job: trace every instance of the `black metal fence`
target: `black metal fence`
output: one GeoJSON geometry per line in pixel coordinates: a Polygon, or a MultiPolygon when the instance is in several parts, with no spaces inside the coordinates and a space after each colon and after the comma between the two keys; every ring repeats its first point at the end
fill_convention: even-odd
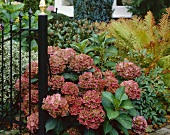
{"type": "MultiPolygon", "coordinates": [[[[22,87],[26,84],[23,84],[21,75],[25,71],[22,71],[22,61],[23,57],[21,51],[22,53],[22,33],[27,31],[28,53],[28,66],[29,64],[28,71],[28,94],[29,92],[28,99],[28,116],[31,115],[31,110],[32,105],[31,100],[31,87],[32,89],[31,82],[31,41],[33,37],[37,38],[36,37],[38,31],[38,39],[37,37],[38,45],[38,101],[39,123],[39,129],[36,134],[42,135],[46,134],[45,131],[45,112],[41,108],[42,103],[42,99],[46,96],[47,92],[47,79],[48,74],[47,69],[47,63],[48,59],[47,54],[47,14],[39,14],[38,19],[38,29],[32,29],[31,22],[32,15],[32,11],[29,9],[28,15],[29,19],[27,28],[22,28],[22,24],[23,18],[22,12],[20,12],[19,17],[19,30],[14,32],[13,27],[13,21],[11,18],[9,23],[10,27],[9,33],[5,33],[6,27],[2,22],[0,30],[1,34],[0,45],[0,52],[1,60],[0,66],[1,70],[0,77],[0,132],[4,130],[11,130],[15,128],[18,130],[18,134],[22,134],[26,127],[26,123],[23,119],[23,113],[21,108],[24,100],[22,94],[23,94],[22,87]],[[14,73],[14,69],[16,69],[14,62],[15,56],[14,58],[15,53],[13,49],[13,45],[14,43],[13,39],[18,37],[17,44],[19,44],[18,49],[19,54],[17,66],[18,70],[14,73]],[[17,76],[19,78],[18,85],[18,92],[14,86],[17,76]],[[6,52],[5,47],[9,45],[9,52],[6,52]],[[4,61],[8,55],[9,61],[4,61]],[[9,69],[6,67],[9,66],[9,69]],[[8,83],[8,87],[6,86],[8,83]]],[[[4,132],[0,134],[5,134],[4,132]]]]}

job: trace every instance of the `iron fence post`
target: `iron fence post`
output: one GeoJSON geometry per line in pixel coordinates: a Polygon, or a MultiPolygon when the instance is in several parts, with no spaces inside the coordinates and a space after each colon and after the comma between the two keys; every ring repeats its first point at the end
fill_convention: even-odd
{"type": "Polygon", "coordinates": [[[48,44],[47,37],[47,15],[45,14],[39,14],[38,19],[38,52],[38,81],[39,99],[39,129],[38,134],[41,135],[46,135],[45,129],[46,115],[47,115],[45,111],[41,109],[42,103],[43,98],[47,95],[48,87],[48,76],[47,63],[48,59],[47,50],[47,42],[48,44]]]}

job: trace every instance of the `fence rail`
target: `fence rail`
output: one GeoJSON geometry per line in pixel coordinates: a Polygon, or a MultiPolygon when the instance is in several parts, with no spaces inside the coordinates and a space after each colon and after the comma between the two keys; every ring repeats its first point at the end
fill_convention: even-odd
{"type": "Polygon", "coordinates": [[[22,28],[23,15],[21,11],[18,17],[19,17],[19,24],[18,31],[14,33],[13,26],[13,21],[11,17],[9,24],[10,28],[9,33],[5,33],[6,27],[2,21],[0,32],[1,31],[0,50],[1,64],[0,69],[1,67],[0,80],[0,130],[12,130],[15,126],[19,130],[19,134],[21,134],[24,132],[22,130],[26,127],[26,123],[23,120],[23,112],[22,107],[24,98],[23,97],[23,93],[22,88],[26,85],[22,81],[22,73],[24,72],[22,69],[22,57],[23,59],[22,52],[22,33],[27,31],[28,51],[28,100],[29,98],[28,105],[28,116],[30,116],[32,112],[32,100],[31,102],[32,97],[31,72],[32,72],[31,65],[31,47],[32,33],[38,31],[38,90],[38,102],[39,124],[39,129],[37,134],[41,135],[45,135],[45,115],[46,117],[45,111],[41,109],[42,101],[45,96],[46,96],[48,84],[47,85],[48,80],[47,75],[48,77],[47,66],[48,59],[47,50],[47,14],[40,14],[38,17],[38,29],[32,29],[31,22],[32,17],[32,13],[31,8],[28,13],[28,28],[22,28]],[[18,48],[17,48],[19,53],[17,67],[18,65],[17,73],[13,71],[16,67],[14,67],[15,51],[17,50],[13,50],[14,41],[12,40],[16,37],[18,40],[17,44],[19,44],[18,48]],[[16,90],[15,84],[17,80],[15,79],[18,78],[18,90],[16,90]],[[9,45],[9,52],[5,49],[9,45]],[[10,61],[5,61],[7,56],[10,61]],[[9,70],[7,72],[7,66],[9,66],[9,70]],[[9,37],[5,35],[8,34],[9,37]]]}

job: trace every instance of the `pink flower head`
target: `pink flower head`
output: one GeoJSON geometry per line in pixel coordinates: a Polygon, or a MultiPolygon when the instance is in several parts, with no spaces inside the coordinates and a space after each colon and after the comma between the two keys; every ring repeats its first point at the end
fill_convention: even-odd
{"type": "Polygon", "coordinates": [[[136,116],[138,117],[134,117],[132,123],[132,128],[134,132],[140,135],[144,135],[147,127],[147,123],[146,119],[142,116],[136,116]]]}
{"type": "MultiPolygon", "coordinates": [[[[108,74],[104,77],[106,77],[105,80],[106,91],[108,91],[114,94],[116,92],[117,88],[119,88],[118,80],[115,78],[113,74],[109,74],[108,76],[108,74]]],[[[108,72],[107,71],[107,73],[108,73],[108,72]]]]}
{"type": "Polygon", "coordinates": [[[54,11],[54,6],[51,5],[47,7],[49,8],[45,9],[48,11],[54,11]]]}
{"type": "Polygon", "coordinates": [[[66,132],[70,135],[81,135],[80,131],[76,128],[69,128],[66,132]]]}
{"type": "Polygon", "coordinates": [[[140,99],[141,91],[139,88],[138,83],[132,80],[127,80],[129,81],[123,81],[120,85],[120,86],[124,86],[125,88],[125,92],[130,99],[140,99]]]}
{"type": "Polygon", "coordinates": [[[77,85],[71,82],[67,82],[62,86],[61,91],[63,94],[76,95],[78,95],[79,89],[77,85]]]}
{"type": "Polygon", "coordinates": [[[34,78],[37,74],[38,76],[38,62],[36,61],[32,61],[30,65],[29,64],[26,66],[26,70],[24,74],[25,74],[25,77],[26,75],[29,79],[29,66],[31,70],[30,75],[31,73],[31,78],[34,78]]]}
{"type": "Polygon", "coordinates": [[[50,86],[52,90],[60,89],[64,83],[64,81],[65,81],[63,76],[55,75],[53,75],[51,79],[49,79],[48,85],[50,86]]]}
{"type": "Polygon", "coordinates": [[[69,109],[70,109],[70,114],[75,116],[78,115],[83,108],[83,104],[82,99],[81,97],[77,97],[73,104],[71,105],[69,109]]]}
{"type": "Polygon", "coordinates": [[[131,62],[121,62],[116,65],[116,70],[118,74],[122,77],[126,79],[133,79],[140,76],[141,74],[141,72],[140,67],[139,67],[133,63],[131,62]]]}
{"type": "Polygon", "coordinates": [[[81,54],[77,55],[72,59],[68,62],[71,62],[69,64],[69,68],[73,70],[74,71],[79,72],[90,69],[92,68],[94,64],[93,59],[89,56],[84,54],[81,54]]]}
{"type": "Polygon", "coordinates": [[[66,99],[61,97],[61,95],[59,94],[55,94],[51,96],[48,95],[44,100],[43,98],[43,102],[42,109],[47,110],[52,117],[55,118],[58,116],[62,116],[62,117],[66,116],[69,110],[68,109],[68,104],[66,99]]]}
{"type": "Polygon", "coordinates": [[[38,131],[38,122],[39,124],[38,112],[34,113],[31,114],[31,115],[27,117],[27,128],[32,132],[30,133],[34,133],[37,129],[38,131]]]}
{"type": "Polygon", "coordinates": [[[63,58],[61,58],[55,55],[51,55],[49,59],[51,71],[52,74],[62,73],[66,67],[66,64],[63,58]]]}
{"type": "Polygon", "coordinates": [[[102,106],[97,107],[99,108],[93,108],[95,109],[90,108],[86,108],[86,107],[80,111],[79,116],[78,114],[78,119],[79,123],[85,125],[87,129],[91,128],[92,129],[97,129],[104,120],[105,116],[105,113],[103,109],[102,110],[102,106]]]}
{"type": "Polygon", "coordinates": [[[61,48],[53,46],[48,46],[48,54],[51,55],[55,55],[53,54],[61,48]]]}
{"type": "Polygon", "coordinates": [[[54,53],[55,55],[59,57],[64,59],[67,64],[69,61],[69,59],[74,58],[76,54],[76,51],[71,48],[68,48],[64,49],[60,49],[54,53]]]}
{"type": "Polygon", "coordinates": [[[101,98],[101,93],[99,92],[94,91],[96,90],[90,90],[86,92],[83,96],[83,103],[86,107],[91,108],[98,108],[96,107],[100,106],[101,100],[102,96],[101,98]]]}

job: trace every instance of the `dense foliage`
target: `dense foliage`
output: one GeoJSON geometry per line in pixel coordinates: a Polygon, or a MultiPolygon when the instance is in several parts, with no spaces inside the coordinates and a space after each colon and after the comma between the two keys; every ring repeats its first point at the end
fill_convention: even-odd
{"type": "Polygon", "coordinates": [[[170,7],[170,2],[167,0],[148,0],[150,1],[146,0],[132,0],[127,4],[129,7],[129,11],[132,12],[133,15],[136,15],[144,17],[147,13],[149,11],[151,11],[153,14],[157,22],[159,22],[159,20],[161,17],[164,12],[165,14],[165,8],[166,8],[170,7]]]}
{"type": "Polygon", "coordinates": [[[107,22],[110,20],[111,20],[112,16],[112,11],[113,13],[112,8],[113,0],[83,0],[85,1],[79,0],[74,0],[74,18],[79,20],[80,19],[87,19],[93,22],[97,21],[100,22],[102,21],[107,22]]]}

